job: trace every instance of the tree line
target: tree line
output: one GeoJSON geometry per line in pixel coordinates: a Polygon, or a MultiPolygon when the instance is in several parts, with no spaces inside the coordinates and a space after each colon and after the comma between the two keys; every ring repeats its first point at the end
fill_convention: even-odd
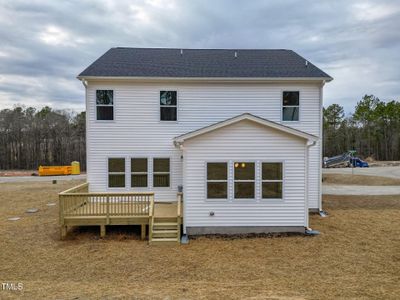
{"type": "Polygon", "coordinates": [[[323,155],[328,157],[344,153],[349,150],[356,150],[358,156],[365,158],[369,157],[378,160],[400,160],[400,102],[393,100],[385,103],[373,95],[365,95],[356,105],[353,113],[345,116],[343,107],[337,104],[333,104],[325,108],[323,113],[324,117],[323,124],[324,131],[323,150],[323,155]]]}
{"type": "Polygon", "coordinates": [[[46,106],[39,110],[32,107],[25,107],[17,106],[12,109],[6,109],[0,110],[0,169],[36,169],[41,165],[70,165],[72,161],[80,161],[82,171],[86,169],[85,121],[85,112],[76,113],[65,110],[54,110],[46,106]]]}

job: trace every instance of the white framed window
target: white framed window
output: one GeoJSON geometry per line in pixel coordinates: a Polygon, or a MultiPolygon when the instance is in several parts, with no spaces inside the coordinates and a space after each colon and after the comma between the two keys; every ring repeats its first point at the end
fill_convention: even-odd
{"type": "Polygon", "coordinates": [[[207,162],[207,199],[228,199],[228,166],[227,162],[207,162]]]}
{"type": "Polygon", "coordinates": [[[99,120],[114,120],[114,103],[113,98],[114,94],[113,90],[96,90],[96,119],[99,120]]]}
{"type": "Polygon", "coordinates": [[[153,187],[170,187],[170,159],[168,158],[153,158],[153,187]]]}
{"type": "Polygon", "coordinates": [[[177,91],[160,91],[160,121],[177,121],[177,91]]]}
{"type": "Polygon", "coordinates": [[[282,121],[299,121],[300,103],[300,92],[298,91],[283,91],[282,100],[282,121]]]}
{"type": "Polygon", "coordinates": [[[108,187],[111,188],[118,188],[125,187],[125,158],[108,158],[108,187]]]}
{"type": "Polygon", "coordinates": [[[234,162],[234,199],[255,199],[255,162],[243,162],[237,161],[239,162],[234,162]]]}
{"type": "Polygon", "coordinates": [[[262,162],[261,173],[262,184],[261,191],[262,195],[262,199],[283,199],[283,162],[262,162]]]}
{"type": "Polygon", "coordinates": [[[148,159],[146,158],[131,158],[131,187],[148,187],[148,159]]]}

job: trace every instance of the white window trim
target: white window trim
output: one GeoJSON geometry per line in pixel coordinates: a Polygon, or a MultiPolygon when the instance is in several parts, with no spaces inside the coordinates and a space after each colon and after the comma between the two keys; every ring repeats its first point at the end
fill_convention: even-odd
{"type": "Polygon", "coordinates": [[[115,122],[115,109],[116,111],[115,102],[116,94],[114,89],[108,88],[96,88],[94,94],[94,108],[95,122],[107,122],[105,123],[115,122]],[[113,104],[111,105],[97,104],[97,91],[99,91],[102,90],[113,91],[113,104]],[[99,120],[97,117],[97,107],[113,107],[113,119],[111,120],[99,120]]]}
{"type": "Polygon", "coordinates": [[[232,194],[233,201],[255,201],[257,198],[257,192],[256,188],[257,178],[257,169],[257,165],[256,161],[240,160],[233,160],[232,164],[233,170],[232,182],[233,190],[233,196],[232,194]],[[254,180],[236,180],[235,177],[235,163],[253,163],[254,165],[254,180]],[[237,182],[253,182],[254,184],[254,197],[252,198],[236,198],[235,195],[235,183],[237,182]]]}
{"type": "Polygon", "coordinates": [[[263,201],[267,201],[272,202],[277,201],[275,202],[280,202],[284,201],[285,197],[285,161],[276,161],[262,160],[264,161],[260,161],[260,199],[263,201]],[[281,163],[282,165],[282,179],[280,180],[263,180],[262,177],[262,164],[264,163],[281,163]],[[282,198],[263,198],[262,193],[262,183],[265,182],[281,182],[282,184],[282,198]]]}
{"type": "Polygon", "coordinates": [[[179,117],[179,93],[178,89],[172,88],[168,87],[170,88],[160,89],[159,88],[158,95],[158,106],[159,122],[165,123],[167,124],[171,123],[172,124],[178,123],[179,117]],[[176,105],[161,105],[160,100],[161,95],[161,91],[174,92],[176,92],[176,105]],[[176,109],[176,120],[161,120],[161,108],[163,107],[175,107],[176,109]]]}
{"type": "Polygon", "coordinates": [[[157,189],[168,189],[168,190],[172,189],[172,185],[171,164],[171,157],[159,156],[155,156],[151,158],[152,160],[152,170],[151,174],[152,180],[152,188],[157,189]],[[169,172],[155,172],[154,169],[154,160],[156,159],[169,159],[169,172]],[[165,187],[154,186],[154,176],[157,175],[167,175],[165,174],[169,174],[169,186],[165,187]]]}
{"type": "Polygon", "coordinates": [[[205,197],[206,201],[215,202],[220,201],[227,202],[229,198],[229,184],[230,186],[229,179],[229,162],[227,161],[220,160],[217,160],[213,161],[206,161],[205,164],[205,177],[206,181],[205,190],[205,197]],[[208,180],[208,175],[207,177],[208,169],[208,163],[225,163],[227,167],[227,169],[226,180],[208,180]],[[211,182],[226,182],[227,184],[227,197],[225,198],[208,198],[208,183],[211,182]]]}
{"type": "Polygon", "coordinates": [[[147,179],[146,186],[142,187],[144,186],[139,187],[137,186],[132,186],[132,176],[130,176],[130,188],[135,189],[145,189],[149,188],[149,158],[147,157],[132,156],[134,157],[130,157],[130,174],[133,175],[147,175],[147,179]],[[147,171],[145,172],[132,172],[132,159],[146,159],[146,167],[147,171]]]}
{"type": "Polygon", "coordinates": [[[106,158],[107,170],[107,190],[111,189],[112,190],[120,189],[118,190],[124,189],[124,191],[127,187],[126,182],[126,157],[124,156],[118,156],[120,157],[115,156],[112,157],[108,157],[106,158]],[[109,159],[124,159],[124,165],[125,171],[123,172],[109,172],[109,159]],[[123,175],[125,176],[124,185],[123,187],[110,187],[109,184],[109,175],[123,175]]]}
{"type": "Polygon", "coordinates": [[[301,91],[296,89],[282,89],[281,92],[280,104],[281,108],[281,122],[286,123],[286,122],[292,124],[299,123],[301,119],[301,91]],[[283,105],[283,93],[286,92],[298,92],[299,94],[299,105],[293,106],[283,105]],[[283,120],[283,109],[286,107],[298,107],[299,112],[298,113],[298,120],[283,120]]]}

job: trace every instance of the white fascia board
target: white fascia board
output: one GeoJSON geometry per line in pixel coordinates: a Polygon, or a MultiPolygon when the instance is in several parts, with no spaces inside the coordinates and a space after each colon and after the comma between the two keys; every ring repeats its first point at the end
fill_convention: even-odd
{"type": "Polygon", "coordinates": [[[330,77],[144,77],[122,76],[77,76],[76,78],[80,80],[119,80],[142,81],[201,81],[207,81],[230,82],[235,82],[239,81],[250,82],[285,82],[290,81],[313,82],[319,82],[323,81],[328,82],[334,79],[330,77]]]}

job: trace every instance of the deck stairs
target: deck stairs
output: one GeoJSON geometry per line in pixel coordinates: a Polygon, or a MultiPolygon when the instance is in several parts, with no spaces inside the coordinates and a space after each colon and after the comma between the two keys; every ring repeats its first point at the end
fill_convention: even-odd
{"type": "Polygon", "coordinates": [[[180,228],[178,228],[178,222],[177,218],[171,218],[167,220],[166,218],[160,219],[155,217],[152,229],[151,240],[149,240],[149,244],[161,244],[180,243],[180,228]]]}
{"type": "Polygon", "coordinates": [[[171,203],[167,203],[163,204],[157,203],[157,205],[153,206],[154,210],[150,212],[149,233],[149,244],[154,245],[180,244],[181,230],[181,205],[179,199],[177,202],[171,203]],[[160,206],[163,206],[162,210],[162,214],[158,213],[157,208],[160,208],[160,206]]]}

